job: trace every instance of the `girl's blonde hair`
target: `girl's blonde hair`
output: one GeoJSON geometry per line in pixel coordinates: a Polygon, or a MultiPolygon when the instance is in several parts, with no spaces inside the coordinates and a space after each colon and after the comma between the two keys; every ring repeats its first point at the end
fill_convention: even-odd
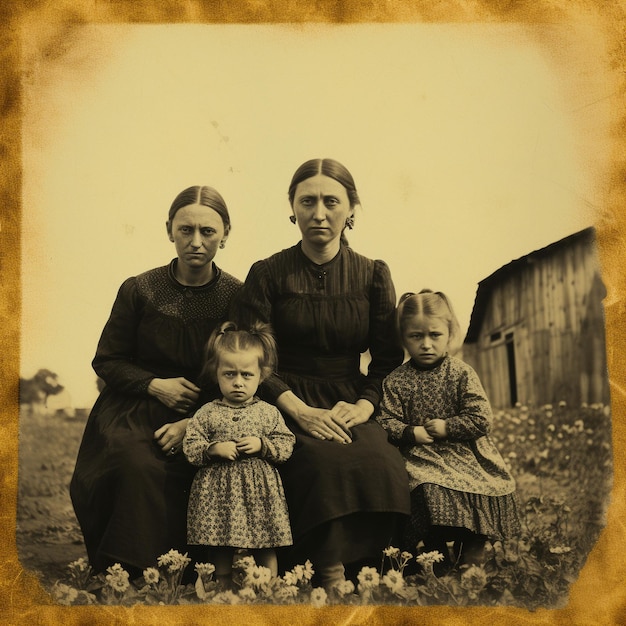
{"type": "Polygon", "coordinates": [[[396,313],[396,329],[401,342],[405,327],[410,319],[421,316],[439,318],[447,324],[449,334],[448,345],[448,352],[452,354],[457,353],[462,344],[462,339],[460,326],[451,304],[446,295],[441,292],[434,292],[429,289],[423,289],[418,293],[407,292],[400,297],[396,313]]]}
{"type": "Polygon", "coordinates": [[[239,329],[233,321],[227,321],[213,331],[207,343],[205,354],[205,362],[200,377],[203,382],[217,382],[217,372],[220,356],[223,352],[233,353],[254,350],[259,352],[259,365],[261,372],[261,380],[265,379],[275,370],[277,362],[277,346],[270,325],[262,322],[256,322],[247,329],[239,329]]]}

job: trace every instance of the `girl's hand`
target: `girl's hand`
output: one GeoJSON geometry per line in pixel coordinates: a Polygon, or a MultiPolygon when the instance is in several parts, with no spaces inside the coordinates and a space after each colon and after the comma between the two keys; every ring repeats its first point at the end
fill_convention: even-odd
{"type": "Polygon", "coordinates": [[[183,377],[163,379],[156,378],[152,379],[148,387],[148,393],[157,399],[167,407],[181,414],[188,414],[199,398],[200,388],[183,377]]]}
{"type": "Polygon", "coordinates": [[[367,422],[374,410],[374,406],[367,400],[359,400],[354,404],[342,401],[338,402],[330,411],[329,414],[333,421],[345,431],[349,433],[349,429],[354,426],[367,422]]]}
{"type": "Polygon", "coordinates": [[[416,426],[413,430],[415,442],[419,444],[426,444],[433,443],[434,439],[427,431],[424,426],[416,426]]]}
{"type": "Polygon", "coordinates": [[[214,456],[233,461],[239,457],[239,453],[235,441],[228,441],[224,442],[219,442],[211,445],[207,453],[208,456],[214,456]]]}
{"type": "Polygon", "coordinates": [[[440,439],[446,438],[448,434],[445,420],[439,418],[433,419],[427,421],[424,426],[426,430],[432,437],[440,439]]]}
{"type": "Polygon", "coordinates": [[[164,453],[169,455],[173,455],[182,450],[182,446],[181,446],[189,419],[184,419],[173,423],[168,423],[163,426],[154,432],[154,437],[164,453]]]}
{"type": "Polygon", "coordinates": [[[255,436],[247,436],[236,440],[236,448],[238,452],[247,455],[251,455],[260,452],[262,446],[260,438],[255,436]]]}

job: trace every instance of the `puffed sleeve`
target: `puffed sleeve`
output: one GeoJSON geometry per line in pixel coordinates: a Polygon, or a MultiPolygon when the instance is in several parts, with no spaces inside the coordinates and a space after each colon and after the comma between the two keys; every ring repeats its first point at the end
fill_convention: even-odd
{"type": "Polygon", "coordinates": [[[448,440],[473,440],[488,434],[491,428],[492,418],[492,413],[490,405],[478,376],[472,368],[468,365],[461,374],[458,385],[458,400],[460,407],[459,414],[445,420],[448,433],[448,440]]]}
{"type": "Polygon", "coordinates": [[[380,406],[380,410],[376,416],[378,423],[386,430],[390,442],[397,446],[406,445],[415,445],[415,440],[413,434],[413,429],[409,422],[401,397],[402,389],[392,381],[390,377],[386,377],[383,382],[383,397],[380,406]]]}
{"type": "Polygon", "coordinates": [[[135,278],[129,278],[120,287],[109,318],[102,332],[92,364],[94,370],[105,382],[108,386],[121,392],[135,394],[146,394],[149,383],[155,377],[153,373],[142,368],[136,363],[137,341],[137,330],[143,311],[143,301],[138,292],[135,278]]]}
{"type": "Polygon", "coordinates": [[[376,407],[379,405],[382,392],[382,381],[390,372],[402,363],[403,357],[403,350],[396,339],[395,326],[395,309],[396,295],[389,268],[384,261],[376,260],[374,264],[373,278],[370,293],[369,334],[369,349],[371,357],[366,382],[360,397],[369,401],[376,407]]]}
{"type": "MultiPolygon", "coordinates": [[[[275,296],[267,262],[262,260],[252,264],[243,286],[231,302],[230,318],[239,325],[244,327],[258,321],[272,325],[272,315],[273,303],[275,296]]],[[[278,396],[291,389],[278,375],[272,374],[262,382],[260,393],[268,402],[275,403],[278,396]]]]}
{"type": "Polygon", "coordinates": [[[206,405],[198,410],[188,422],[183,440],[183,452],[190,464],[197,466],[205,466],[210,462],[210,458],[207,454],[209,449],[216,441],[212,440],[209,432],[206,426],[206,414],[207,408],[206,405]]]}
{"type": "Polygon", "coordinates": [[[273,426],[268,434],[261,437],[261,457],[274,464],[284,463],[291,455],[295,444],[295,437],[287,427],[283,418],[277,408],[268,404],[267,407],[273,426]]]}

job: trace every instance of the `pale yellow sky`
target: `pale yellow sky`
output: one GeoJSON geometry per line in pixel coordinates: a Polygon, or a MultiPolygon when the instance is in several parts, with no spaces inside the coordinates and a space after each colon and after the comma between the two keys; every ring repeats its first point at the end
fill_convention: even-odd
{"type": "Polygon", "coordinates": [[[219,266],[243,280],[251,263],[298,241],[298,230],[288,222],[287,186],[295,168],[308,158],[328,156],[342,161],[354,175],[363,205],[349,239],[357,251],[389,262],[398,294],[427,287],[448,292],[465,330],[468,325],[477,283],[507,262],[594,223],[609,155],[602,152],[609,131],[610,89],[597,61],[600,46],[555,26],[390,24],[335,26],[92,25],[84,28],[53,58],[34,48],[25,52],[24,126],[22,375],[31,376],[40,366],[56,371],[78,407],[89,406],[96,398],[95,375],[89,366],[117,290],[126,277],[168,262],[175,254],[163,227],[172,198],[187,185],[206,184],[216,187],[227,200],[234,227],[226,249],[215,259],[219,266]]]}

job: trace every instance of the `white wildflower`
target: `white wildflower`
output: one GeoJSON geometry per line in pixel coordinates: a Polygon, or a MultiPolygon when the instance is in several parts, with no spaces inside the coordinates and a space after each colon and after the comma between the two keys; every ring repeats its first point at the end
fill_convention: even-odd
{"type": "Polygon", "coordinates": [[[314,574],[314,570],[311,561],[307,559],[305,562],[302,573],[303,580],[307,582],[311,580],[314,574]]]}
{"type": "Polygon", "coordinates": [[[404,586],[405,582],[403,577],[401,573],[397,571],[392,569],[387,572],[383,577],[382,582],[391,592],[396,593],[400,591],[404,586]]]}
{"type": "Polygon", "coordinates": [[[424,552],[416,557],[416,561],[425,567],[444,560],[444,556],[441,552],[437,551],[432,551],[428,552],[424,552]]]}
{"type": "Polygon", "coordinates": [[[312,606],[319,608],[327,604],[327,593],[323,588],[319,587],[320,588],[314,588],[311,592],[310,601],[312,606]]]}
{"type": "Polygon", "coordinates": [[[129,587],[129,574],[122,567],[119,563],[117,563],[107,569],[107,574],[105,578],[107,585],[115,591],[122,593],[126,591],[129,587]]]}
{"type": "Polygon", "coordinates": [[[400,555],[400,551],[397,547],[389,546],[383,550],[383,554],[387,557],[392,558],[396,557],[400,555]]]}
{"type": "Polygon", "coordinates": [[[375,568],[366,566],[362,568],[357,577],[359,584],[359,590],[375,588],[379,584],[380,580],[380,576],[375,568]]]}
{"type": "Polygon", "coordinates": [[[349,580],[343,580],[334,585],[333,589],[342,597],[354,593],[355,587],[353,582],[349,580]]]}
{"type": "Polygon", "coordinates": [[[249,568],[246,572],[246,576],[243,584],[257,589],[262,586],[269,583],[271,580],[271,571],[269,568],[261,566],[256,566],[249,568]]]}
{"type": "Polygon", "coordinates": [[[215,566],[211,563],[196,563],[194,568],[197,573],[202,576],[209,576],[215,572],[215,566]]]}
{"type": "Polygon", "coordinates": [[[157,562],[159,567],[167,567],[168,571],[171,573],[177,572],[185,568],[191,560],[186,553],[184,555],[173,549],[167,553],[158,557],[157,562]]]}
{"type": "Polygon", "coordinates": [[[155,568],[151,567],[143,570],[143,575],[144,579],[147,584],[154,584],[158,583],[160,576],[158,570],[155,568]]]}

